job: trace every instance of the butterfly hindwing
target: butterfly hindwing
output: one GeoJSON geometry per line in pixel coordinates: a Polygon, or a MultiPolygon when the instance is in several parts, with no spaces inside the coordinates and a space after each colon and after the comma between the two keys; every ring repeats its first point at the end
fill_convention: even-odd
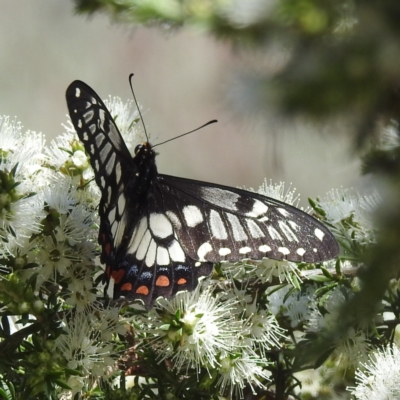
{"type": "Polygon", "coordinates": [[[96,180],[101,192],[99,242],[102,247],[101,261],[106,264],[107,277],[114,279],[114,299],[124,296],[130,299],[141,299],[148,309],[158,296],[171,297],[181,290],[193,290],[197,285],[198,279],[211,273],[213,263],[224,261],[238,261],[245,258],[260,259],[264,257],[297,262],[319,262],[336,257],[339,249],[335,238],[322,223],[300,210],[287,204],[256,193],[230,187],[158,174],[155,161],[155,152],[148,142],[138,145],[132,158],[110,113],[98,95],[87,84],[75,80],[67,89],[66,97],[71,118],[78,135],[90,157],[96,180]]]}

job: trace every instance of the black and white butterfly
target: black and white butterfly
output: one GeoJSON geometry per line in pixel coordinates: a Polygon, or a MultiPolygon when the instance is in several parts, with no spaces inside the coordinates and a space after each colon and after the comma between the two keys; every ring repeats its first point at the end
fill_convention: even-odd
{"type": "Polygon", "coordinates": [[[171,297],[181,290],[193,290],[197,285],[199,277],[211,274],[213,263],[225,261],[238,261],[246,258],[255,259],[269,258],[297,262],[319,262],[337,257],[339,250],[338,244],[331,232],[319,221],[295,207],[257,193],[220,185],[158,174],[155,159],[155,152],[149,142],[138,145],[132,158],[112,117],[100,97],[87,85],[80,81],[74,81],[67,89],[66,96],[71,120],[90,158],[97,184],[101,190],[99,243],[102,247],[101,261],[106,264],[106,275],[114,279],[114,298],[141,299],[148,309],[159,296],[171,297]]]}

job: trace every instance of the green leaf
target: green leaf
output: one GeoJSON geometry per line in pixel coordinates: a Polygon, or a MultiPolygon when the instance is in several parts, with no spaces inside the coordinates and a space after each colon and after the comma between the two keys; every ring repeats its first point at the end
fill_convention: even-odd
{"type": "Polygon", "coordinates": [[[72,387],[68,385],[65,381],[57,379],[53,380],[53,382],[57,384],[59,386],[63,388],[68,390],[72,390],[72,387]]]}
{"type": "Polygon", "coordinates": [[[321,275],[312,275],[307,277],[307,279],[308,279],[315,282],[322,282],[320,283],[326,282],[330,282],[332,279],[325,277],[327,276],[321,275]]]}

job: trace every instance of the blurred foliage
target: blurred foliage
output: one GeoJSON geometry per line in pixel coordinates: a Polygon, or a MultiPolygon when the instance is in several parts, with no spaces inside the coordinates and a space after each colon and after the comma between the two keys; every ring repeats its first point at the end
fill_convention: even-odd
{"type": "Polygon", "coordinates": [[[263,69],[258,65],[247,65],[246,80],[253,100],[247,106],[251,108],[257,107],[263,112],[268,109],[284,113],[302,113],[318,118],[339,114],[352,122],[358,143],[366,140],[374,131],[378,117],[386,120],[399,117],[399,100],[397,94],[400,77],[400,27],[398,23],[400,16],[400,4],[394,0],[373,1],[295,0],[270,1],[260,0],[241,1],[237,0],[75,0],[78,12],[105,12],[118,21],[133,24],[157,25],[165,29],[193,26],[232,43],[238,48],[251,49],[269,59],[274,58],[274,63],[265,61],[263,69]],[[280,53],[280,64],[276,65],[277,53],[280,53]]]}

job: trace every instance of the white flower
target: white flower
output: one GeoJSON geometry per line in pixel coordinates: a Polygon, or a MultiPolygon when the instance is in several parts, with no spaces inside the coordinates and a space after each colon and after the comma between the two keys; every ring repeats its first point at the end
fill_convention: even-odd
{"type": "Polygon", "coordinates": [[[379,147],[383,150],[389,151],[398,148],[400,144],[399,125],[397,121],[393,120],[392,120],[388,126],[387,126],[382,130],[381,143],[379,147]]]}
{"type": "Polygon", "coordinates": [[[265,388],[265,382],[270,380],[270,372],[263,369],[267,361],[259,359],[256,355],[250,355],[245,352],[241,352],[240,354],[227,354],[220,359],[220,366],[219,371],[220,377],[216,385],[220,387],[221,393],[228,391],[231,399],[234,392],[237,397],[243,398],[243,389],[248,383],[254,394],[255,394],[254,387],[265,388]]]}
{"type": "MultiPolygon", "coordinates": [[[[126,328],[124,324],[120,319],[119,315],[120,309],[115,307],[112,307],[105,309],[101,307],[97,307],[98,311],[97,313],[93,313],[90,315],[93,322],[93,326],[97,328],[101,336],[101,340],[106,341],[111,340],[113,335],[117,335],[118,334],[122,335],[126,334],[126,328]]],[[[96,304],[93,305],[96,307],[96,304]]]]}
{"type": "Polygon", "coordinates": [[[388,346],[383,349],[377,349],[374,353],[369,356],[369,360],[357,369],[356,374],[357,387],[347,388],[359,400],[371,400],[369,399],[379,400],[400,399],[400,350],[395,346],[392,347],[388,346]]]}
{"type": "Polygon", "coordinates": [[[114,119],[127,147],[132,154],[134,154],[134,150],[137,144],[147,140],[141,125],[138,109],[133,109],[133,102],[131,101],[124,102],[118,97],[113,97],[109,96],[104,102],[114,119]]]}
{"type": "Polygon", "coordinates": [[[114,359],[116,355],[110,343],[101,341],[100,334],[92,325],[92,318],[86,312],[76,312],[78,313],[68,315],[64,325],[65,335],[60,335],[56,340],[56,347],[63,355],[67,362],[68,367],[77,370],[86,375],[104,376],[109,373],[110,369],[114,367],[114,359]]]}
{"type": "Polygon", "coordinates": [[[31,235],[40,231],[40,220],[42,216],[42,205],[39,196],[34,193],[43,185],[43,181],[40,177],[43,171],[42,164],[44,159],[43,154],[44,141],[42,135],[31,132],[22,133],[20,124],[14,121],[10,122],[8,117],[0,117],[0,219],[1,253],[13,253],[16,246],[23,246],[27,244],[31,235]]]}
{"type": "Polygon", "coordinates": [[[178,293],[176,297],[170,300],[162,299],[158,301],[153,312],[149,313],[149,320],[143,321],[146,325],[151,324],[154,337],[159,339],[151,344],[158,350],[160,361],[170,357],[177,370],[186,365],[186,369],[193,368],[198,371],[202,367],[207,369],[216,367],[220,353],[224,351],[229,352],[240,330],[240,325],[235,321],[233,313],[235,303],[231,300],[220,302],[218,296],[212,295],[212,285],[200,292],[202,286],[200,283],[194,292],[178,293]],[[175,322],[167,325],[168,321],[175,322]]]}
{"type": "Polygon", "coordinates": [[[288,204],[298,207],[300,199],[299,195],[295,194],[296,190],[295,188],[292,189],[290,184],[288,189],[285,191],[285,183],[281,182],[274,185],[270,179],[269,184],[265,178],[263,183],[256,192],[269,197],[270,197],[288,204]]]}
{"type": "MultiPolygon", "coordinates": [[[[305,292],[301,292],[297,290],[294,290],[288,295],[289,290],[294,289],[289,286],[284,287],[275,291],[268,296],[268,298],[270,305],[270,311],[275,315],[281,314],[287,317],[290,321],[291,326],[294,328],[305,322],[314,304],[313,295],[315,290],[314,286],[307,286],[305,292]]],[[[270,288],[269,292],[275,289],[274,288],[270,288]]]]}
{"type": "Polygon", "coordinates": [[[260,282],[270,282],[274,277],[278,278],[280,283],[287,281],[295,287],[294,278],[297,278],[297,281],[301,281],[299,270],[297,264],[286,260],[276,260],[265,258],[261,262],[257,262],[258,267],[255,271],[255,274],[260,282]]]}
{"type": "Polygon", "coordinates": [[[354,237],[359,242],[363,244],[373,242],[375,238],[374,226],[372,218],[373,212],[379,207],[380,201],[379,195],[375,192],[371,195],[365,196],[351,194],[349,190],[343,189],[339,190],[331,190],[324,199],[317,201],[317,205],[325,211],[327,221],[334,225],[336,230],[340,235],[345,237],[349,240],[354,237]]]}

